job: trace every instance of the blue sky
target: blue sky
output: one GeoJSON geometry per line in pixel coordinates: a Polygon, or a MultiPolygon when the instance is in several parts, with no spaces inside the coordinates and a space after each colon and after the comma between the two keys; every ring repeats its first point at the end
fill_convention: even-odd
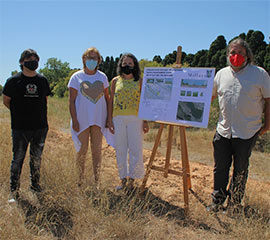
{"type": "Polygon", "coordinates": [[[251,29],[261,31],[265,36],[265,41],[269,44],[270,28],[270,0],[223,1],[215,0],[185,0],[166,1],[152,0],[122,1],[106,0],[96,1],[92,0],[84,1],[64,0],[48,1],[0,0],[0,84],[3,85],[13,70],[19,70],[18,58],[24,49],[31,48],[35,49],[40,56],[40,68],[43,68],[48,58],[55,57],[63,62],[69,62],[71,68],[82,68],[81,55],[89,47],[94,46],[99,49],[103,57],[110,56],[118,57],[122,52],[131,52],[139,59],[146,59],[151,60],[155,55],[159,55],[163,58],[167,54],[175,50],[179,44],[186,53],[194,53],[202,49],[209,49],[210,44],[215,40],[218,35],[223,35],[227,41],[238,35],[251,29]]]}

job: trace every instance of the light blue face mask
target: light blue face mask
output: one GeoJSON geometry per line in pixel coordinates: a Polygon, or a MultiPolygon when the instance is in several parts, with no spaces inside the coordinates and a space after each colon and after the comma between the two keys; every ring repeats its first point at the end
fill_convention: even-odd
{"type": "Polygon", "coordinates": [[[96,68],[98,61],[91,59],[90,60],[86,60],[86,62],[85,63],[87,68],[92,71],[96,68]]]}

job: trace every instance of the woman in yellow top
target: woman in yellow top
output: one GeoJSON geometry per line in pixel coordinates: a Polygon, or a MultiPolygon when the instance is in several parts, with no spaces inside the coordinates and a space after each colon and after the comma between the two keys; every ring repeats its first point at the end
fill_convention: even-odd
{"type": "Polygon", "coordinates": [[[118,76],[113,79],[111,85],[111,95],[108,110],[108,125],[109,129],[115,136],[115,145],[118,170],[121,181],[121,188],[127,187],[132,189],[133,185],[134,179],[138,179],[143,178],[144,174],[143,156],[142,151],[143,132],[146,133],[149,129],[147,121],[144,121],[138,118],[138,113],[141,89],[141,85],[140,70],[138,61],[133,54],[123,54],[118,63],[117,72],[118,76]],[[127,156],[129,151],[129,163],[127,156]]]}

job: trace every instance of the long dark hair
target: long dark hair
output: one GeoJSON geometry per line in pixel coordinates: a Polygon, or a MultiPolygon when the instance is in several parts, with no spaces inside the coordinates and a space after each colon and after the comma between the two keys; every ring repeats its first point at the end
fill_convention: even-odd
{"type": "Polygon", "coordinates": [[[134,70],[133,75],[134,77],[134,81],[138,81],[140,78],[140,69],[139,64],[137,59],[134,55],[130,53],[125,53],[127,54],[123,54],[120,59],[117,66],[117,74],[121,76],[123,73],[121,69],[121,68],[124,58],[129,57],[133,59],[134,65],[134,70]]]}

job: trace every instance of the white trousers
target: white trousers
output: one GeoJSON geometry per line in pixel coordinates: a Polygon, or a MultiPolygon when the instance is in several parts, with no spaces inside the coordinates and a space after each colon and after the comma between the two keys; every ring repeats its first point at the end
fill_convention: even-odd
{"type": "Polygon", "coordinates": [[[142,120],[135,116],[115,116],[113,120],[115,131],[115,145],[117,161],[119,175],[120,179],[124,178],[129,177],[134,179],[143,178],[144,174],[144,169],[142,147],[143,137],[142,120]],[[129,151],[129,163],[127,156],[129,151]]]}

